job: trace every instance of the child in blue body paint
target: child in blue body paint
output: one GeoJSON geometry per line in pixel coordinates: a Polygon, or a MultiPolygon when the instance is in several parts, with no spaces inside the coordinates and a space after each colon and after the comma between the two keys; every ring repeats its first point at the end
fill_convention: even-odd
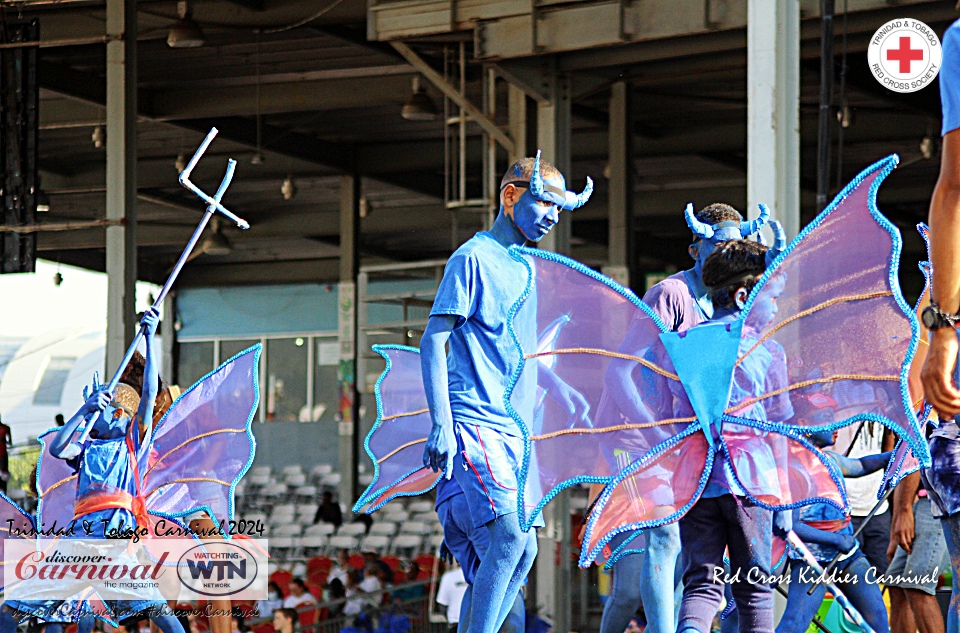
{"type": "MultiPolygon", "coordinates": [[[[728,549],[733,573],[732,592],[737,606],[740,633],[770,633],[774,630],[772,588],[764,582],[751,582],[750,578],[772,575],[771,555],[774,514],[748,499],[729,469],[723,452],[718,452],[705,489],[698,501],[679,522],[682,550],[684,590],[677,630],[709,633],[724,593],[723,572],[724,551],[728,549]]],[[[698,327],[719,327],[738,320],[751,290],[766,270],[766,246],[753,241],[733,240],[718,245],[703,266],[703,281],[711,290],[714,312],[710,321],[698,327]]],[[[736,369],[731,388],[731,402],[772,391],[784,381],[786,374],[782,348],[762,346],[743,359],[736,369]]],[[[775,421],[785,421],[794,415],[786,396],[773,403],[768,403],[760,420],[775,416],[775,421]]],[[[760,441],[751,457],[760,468],[776,468],[771,450],[760,441]]],[[[757,321],[771,320],[776,311],[776,292],[769,292],[752,310],[767,311],[757,321]]],[[[741,345],[751,345],[746,331],[741,345]]],[[[675,412],[679,415],[690,414],[691,410],[675,412]]]]}
{"type": "MultiPolygon", "coordinates": [[[[566,191],[564,177],[552,166],[538,159],[521,159],[509,168],[501,183],[501,210],[491,230],[479,233],[457,249],[448,262],[421,343],[421,368],[433,426],[424,451],[424,465],[449,477],[453,474],[462,488],[473,527],[487,529],[491,543],[476,572],[474,593],[484,598],[473,603],[468,624],[470,633],[494,633],[500,626],[532,566],[537,550],[536,533],[521,531],[518,515],[518,473],[523,457],[523,442],[520,428],[506,409],[504,396],[521,361],[515,337],[526,350],[537,346],[535,291],[529,293],[525,311],[515,317],[509,312],[528,289],[528,268],[509,254],[508,247],[541,240],[557,224],[561,209],[576,209],[590,196],[587,191],[579,195],[566,191]],[[444,354],[449,341],[450,354],[444,354]]],[[[586,417],[589,408],[585,399],[540,364],[540,384],[550,385],[548,393],[575,417],[586,417]]],[[[530,383],[532,373],[515,386],[512,404],[521,419],[531,419],[537,384],[530,383]]]]}
{"type": "MultiPolygon", "coordinates": [[[[887,633],[889,629],[887,614],[880,589],[875,582],[869,582],[870,563],[858,543],[849,516],[829,504],[817,503],[793,511],[793,529],[824,567],[840,552],[844,553],[833,573],[836,583],[876,633],[887,633]]],[[[814,582],[818,575],[798,557],[791,564],[791,577],[787,605],[783,616],[776,629],[777,633],[802,633],[806,631],[822,602],[826,589],[825,582],[814,582]],[[807,595],[812,583],[815,587],[814,593],[807,595]]],[[[845,477],[857,478],[886,468],[893,451],[854,459],[827,450],[823,453],[833,460],[845,477]]],[[[836,440],[836,432],[823,432],[808,436],[813,444],[822,449],[833,445],[836,440]]]]}
{"type": "MultiPolygon", "coordinates": [[[[137,463],[138,454],[144,437],[149,440],[156,396],[159,389],[158,357],[155,336],[160,314],[152,307],[144,315],[141,324],[145,326],[146,360],[141,397],[132,386],[120,383],[112,394],[96,384],[83,405],[66,423],[52,442],[50,451],[53,456],[68,461],[77,472],[77,498],[74,518],[89,521],[90,530],[85,529],[74,538],[106,538],[113,532],[145,525],[145,508],[140,497],[137,463]],[[89,439],[80,444],[71,442],[75,433],[87,418],[92,418],[93,428],[89,439]]],[[[181,624],[158,594],[146,597],[147,590],[138,589],[129,591],[130,600],[111,600],[108,604],[119,618],[151,608],[151,620],[165,633],[184,633],[181,624]]],[[[70,613],[77,607],[68,601],[41,600],[7,601],[0,613],[0,633],[13,633],[17,625],[12,610],[34,614],[46,620],[55,611],[70,613]]],[[[87,615],[79,619],[82,632],[92,628],[92,618],[87,615]]]]}

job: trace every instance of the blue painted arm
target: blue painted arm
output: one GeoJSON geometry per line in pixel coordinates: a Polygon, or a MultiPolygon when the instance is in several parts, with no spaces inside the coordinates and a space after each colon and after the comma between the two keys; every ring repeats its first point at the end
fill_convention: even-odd
{"type": "Polygon", "coordinates": [[[793,524],[793,531],[806,543],[813,543],[826,546],[835,547],[845,553],[850,551],[856,545],[856,540],[852,535],[835,533],[817,529],[803,523],[799,520],[799,511],[794,509],[793,524]]]}
{"type": "Polygon", "coordinates": [[[551,369],[542,363],[536,361],[538,366],[538,382],[546,389],[546,393],[560,404],[571,415],[571,427],[576,425],[577,421],[582,421],[590,425],[589,413],[590,405],[581,393],[573,388],[562,379],[551,369]]]}
{"type": "Polygon", "coordinates": [[[828,452],[828,455],[834,459],[845,477],[856,478],[867,476],[875,472],[886,468],[893,454],[893,450],[883,453],[855,458],[849,458],[834,452],[828,452]]]}
{"type": "MultiPolygon", "coordinates": [[[[111,394],[99,387],[95,380],[94,392],[87,397],[85,402],[77,412],[64,424],[51,444],[50,452],[53,456],[64,459],[73,458],[73,454],[64,456],[64,452],[70,445],[70,439],[79,426],[89,417],[103,411],[109,404],[111,400],[111,394]]],[[[86,396],[86,387],[84,391],[86,396]]]]}
{"type": "Polygon", "coordinates": [[[156,398],[159,389],[158,350],[156,346],[155,336],[160,317],[159,312],[156,308],[152,307],[146,311],[141,321],[141,325],[145,326],[146,351],[144,372],[141,398],[138,411],[138,419],[146,426],[145,441],[149,441],[156,398]]]}
{"type": "Polygon", "coordinates": [[[456,448],[449,394],[448,372],[445,346],[457,322],[457,317],[450,315],[435,315],[430,317],[422,338],[420,348],[421,368],[428,405],[433,424],[425,446],[423,460],[424,466],[436,472],[443,471],[445,477],[449,479],[452,475],[453,455],[456,448]]]}

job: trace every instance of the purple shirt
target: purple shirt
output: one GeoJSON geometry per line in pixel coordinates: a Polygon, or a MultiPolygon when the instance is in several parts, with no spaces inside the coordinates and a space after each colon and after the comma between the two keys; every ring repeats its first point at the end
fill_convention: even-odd
{"type": "Polygon", "coordinates": [[[656,284],[645,293],[642,299],[664,322],[671,331],[681,332],[690,329],[707,319],[691,291],[687,282],[685,272],[681,271],[670,276],[656,284]]]}

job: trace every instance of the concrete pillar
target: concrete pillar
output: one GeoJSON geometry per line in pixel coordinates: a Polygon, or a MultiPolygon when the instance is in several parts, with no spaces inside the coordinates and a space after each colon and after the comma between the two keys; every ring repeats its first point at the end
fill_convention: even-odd
{"type": "Polygon", "coordinates": [[[136,53],[137,29],[135,0],[107,0],[106,33],[111,39],[106,45],[107,64],[106,73],[107,90],[106,101],[106,217],[110,220],[120,220],[124,224],[108,226],[106,230],[106,271],[108,275],[108,289],[106,369],[109,376],[117,369],[135,332],[136,323],[135,300],[135,285],[137,274],[136,239],[136,138],[137,86],[136,53]]]}
{"type": "Polygon", "coordinates": [[[176,292],[170,292],[161,306],[161,343],[162,355],[161,376],[171,384],[177,384],[177,369],[175,365],[176,351],[176,292]]]}
{"type": "Polygon", "coordinates": [[[357,468],[359,437],[359,400],[356,383],[357,353],[357,312],[356,308],[357,296],[356,284],[359,265],[358,242],[359,235],[360,177],[356,175],[343,175],[341,179],[340,218],[340,273],[338,313],[339,362],[338,369],[339,413],[339,470],[341,477],[339,501],[351,507],[357,497],[357,468]]]}
{"type": "Polygon", "coordinates": [[[800,228],[800,210],[799,179],[800,171],[799,102],[800,68],[799,41],[799,0],[783,0],[776,2],[765,0],[748,0],[747,44],[748,48],[747,88],[748,92],[748,152],[747,199],[750,218],[757,215],[756,203],[763,202],[770,207],[772,218],[782,222],[789,240],[796,236],[800,228]]]}
{"type": "Polygon", "coordinates": [[[527,155],[527,98],[522,89],[512,84],[508,84],[508,126],[510,136],[514,143],[514,151],[508,158],[508,162],[511,164],[527,155]]]}
{"type": "MultiPolygon", "coordinates": [[[[542,152],[542,158],[555,165],[566,178],[570,178],[570,136],[571,114],[570,87],[569,76],[549,70],[543,74],[544,94],[548,96],[548,100],[538,103],[537,114],[537,146],[542,152]]],[[[540,242],[540,248],[568,255],[570,251],[570,230],[571,220],[568,212],[561,212],[561,222],[540,242]]]]}
{"type": "Polygon", "coordinates": [[[631,162],[631,153],[630,86],[625,82],[617,82],[611,87],[608,141],[609,150],[608,209],[609,226],[608,231],[608,252],[607,263],[602,272],[626,287],[630,286],[632,223],[632,210],[631,197],[633,188],[631,162]]]}
{"type": "MultiPolygon", "coordinates": [[[[542,614],[552,621],[554,633],[568,633],[571,629],[571,566],[569,489],[558,494],[544,509],[545,528],[538,532],[539,552],[535,568],[536,603],[542,614]]],[[[537,104],[537,145],[544,159],[554,164],[566,178],[570,178],[570,84],[567,76],[549,70],[544,75],[544,92],[550,99],[537,104]]],[[[566,255],[570,252],[571,212],[561,212],[559,224],[539,243],[539,247],[566,255]]]]}

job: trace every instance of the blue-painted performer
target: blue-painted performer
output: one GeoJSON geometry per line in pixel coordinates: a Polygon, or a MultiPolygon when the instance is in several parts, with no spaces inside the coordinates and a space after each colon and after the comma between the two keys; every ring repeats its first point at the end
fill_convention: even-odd
{"type": "MultiPolygon", "coordinates": [[[[464,493],[474,526],[488,529],[491,543],[476,572],[473,592],[484,599],[473,603],[468,626],[471,633],[492,633],[499,628],[531,568],[538,549],[535,531],[522,531],[518,516],[518,472],[525,452],[520,428],[504,404],[509,382],[522,361],[513,338],[535,346],[538,326],[533,318],[512,322],[511,308],[528,290],[527,268],[507,253],[510,246],[539,241],[555,227],[562,209],[574,209],[586,202],[590,192],[578,195],[567,191],[562,173],[538,157],[523,159],[510,167],[501,182],[499,214],[490,231],[480,232],[461,246],[448,260],[421,344],[422,375],[433,426],[426,443],[422,462],[429,468],[455,476],[464,493]],[[449,357],[444,351],[449,341],[449,357]]],[[[550,394],[571,412],[584,417],[588,414],[586,401],[561,381],[553,381],[550,394]]],[[[521,416],[532,412],[535,389],[533,385],[518,386],[514,407],[521,416]]]]}
{"type": "MultiPolygon", "coordinates": [[[[871,564],[855,537],[851,517],[829,504],[819,503],[793,511],[793,529],[825,568],[839,552],[842,556],[834,569],[838,585],[876,633],[887,633],[890,629],[881,590],[873,581],[881,572],[871,568],[871,564]]],[[[802,633],[807,630],[822,601],[827,589],[824,583],[816,581],[818,575],[798,556],[794,555],[791,564],[791,574],[787,604],[776,633],[802,633]],[[813,593],[807,593],[811,586],[815,586],[813,593]]],[[[824,454],[834,460],[845,478],[858,478],[885,469],[894,451],[851,459],[833,451],[824,450],[824,454]]],[[[837,432],[819,432],[809,437],[818,448],[825,449],[835,444],[837,432]]],[[[832,421],[831,404],[815,396],[808,396],[809,409],[817,409],[832,421]]]]}
{"type": "MultiPolygon", "coordinates": [[[[109,533],[118,534],[145,523],[146,509],[141,500],[138,460],[143,438],[151,433],[155,399],[159,389],[158,354],[155,338],[160,313],[150,308],[141,321],[146,333],[146,365],[144,370],[143,397],[130,385],[119,383],[114,395],[96,384],[84,403],[59,431],[50,447],[51,454],[68,462],[77,473],[77,496],[74,519],[88,521],[89,530],[80,531],[83,538],[105,539],[109,533]],[[82,445],[72,442],[74,432],[91,417],[93,426],[90,439],[82,445]]],[[[143,589],[131,594],[129,600],[109,602],[117,615],[124,612],[128,615],[151,608],[151,618],[164,633],[183,633],[183,628],[160,595],[142,600],[138,595],[143,589]]],[[[36,616],[47,619],[60,605],[23,601],[4,605],[4,615],[0,620],[0,632],[11,633],[17,627],[10,608],[26,613],[39,609],[36,616]]]]}
{"type": "MultiPolygon", "coordinates": [[[[680,537],[678,524],[673,523],[644,531],[644,551],[620,556],[613,564],[613,589],[604,607],[600,633],[620,633],[626,628],[642,602],[650,633],[673,633],[676,629],[676,615],[681,587],[679,576],[680,537]]],[[[695,263],[691,268],[674,274],[650,288],[642,298],[672,331],[681,332],[709,319],[714,312],[709,292],[702,279],[703,264],[719,242],[746,239],[758,233],[769,216],[764,206],[757,221],[744,222],[740,213],[728,204],[714,203],[694,213],[692,204],[685,211],[685,219],[693,234],[693,242],[687,251],[695,263]]],[[[613,400],[608,402],[622,413],[624,419],[641,419],[643,415],[636,411],[639,395],[634,374],[635,364],[627,360],[613,359],[608,366],[608,382],[613,400]]],[[[651,448],[645,444],[631,454],[630,445],[622,445],[617,455],[607,455],[613,469],[620,470],[651,448]]],[[[629,355],[641,353],[647,342],[631,326],[618,352],[629,355]]],[[[636,535],[627,532],[610,541],[611,551],[623,546],[631,550],[629,542],[636,535]]],[[[774,223],[777,233],[783,230],[774,223]]]]}

